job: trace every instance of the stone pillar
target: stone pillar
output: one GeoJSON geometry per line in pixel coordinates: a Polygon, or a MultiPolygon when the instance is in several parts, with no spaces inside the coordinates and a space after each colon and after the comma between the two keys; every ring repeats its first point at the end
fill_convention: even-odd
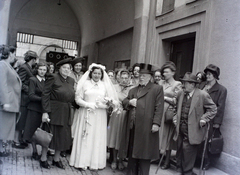
{"type": "Polygon", "coordinates": [[[135,0],[135,13],[134,22],[133,41],[132,46],[131,65],[132,65],[137,62],[145,62],[146,46],[147,41],[148,25],[149,15],[150,5],[150,1],[152,0],[135,0]]]}
{"type": "Polygon", "coordinates": [[[0,44],[7,44],[8,27],[9,20],[9,16],[11,0],[0,0],[0,44]]]}

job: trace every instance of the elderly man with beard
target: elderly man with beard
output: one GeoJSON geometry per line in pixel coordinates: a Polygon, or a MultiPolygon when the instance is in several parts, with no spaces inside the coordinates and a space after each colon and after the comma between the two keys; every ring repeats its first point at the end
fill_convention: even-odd
{"type": "Polygon", "coordinates": [[[140,63],[140,68],[139,85],[130,90],[127,98],[123,100],[123,105],[126,110],[128,110],[128,115],[126,123],[126,130],[123,130],[123,136],[120,155],[122,157],[128,157],[129,159],[127,171],[127,174],[136,175],[140,174],[143,175],[148,175],[150,167],[150,160],[159,158],[159,128],[161,124],[161,120],[163,112],[164,98],[163,90],[162,86],[155,84],[150,81],[151,80],[153,71],[152,70],[153,66],[149,64],[140,63]]]}

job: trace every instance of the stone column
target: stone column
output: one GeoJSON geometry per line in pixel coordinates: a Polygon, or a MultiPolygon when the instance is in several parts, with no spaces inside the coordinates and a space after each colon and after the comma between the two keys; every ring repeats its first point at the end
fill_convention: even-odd
{"type": "Polygon", "coordinates": [[[135,11],[134,24],[133,39],[132,48],[131,61],[131,65],[132,65],[137,62],[145,62],[146,46],[147,41],[148,25],[149,15],[150,5],[150,1],[152,0],[135,0],[135,11]]]}
{"type": "Polygon", "coordinates": [[[9,17],[10,8],[11,0],[0,0],[0,44],[7,44],[8,27],[9,17]]]}

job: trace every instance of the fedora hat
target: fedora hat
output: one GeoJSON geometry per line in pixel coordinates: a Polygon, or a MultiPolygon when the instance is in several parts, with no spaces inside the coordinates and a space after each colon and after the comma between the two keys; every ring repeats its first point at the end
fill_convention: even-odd
{"type": "Polygon", "coordinates": [[[140,69],[139,73],[146,74],[151,74],[152,76],[153,73],[152,68],[154,67],[150,64],[140,63],[140,69]]]}
{"type": "Polygon", "coordinates": [[[183,81],[197,83],[199,83],[198,79],[197,81],[197,76],[196,76],[190,72],[186,72],[183,78],[179,80],[183,81]]]}
{"type": "Polygon", "coordinates": [[[208,70],[209,71],[215,75],[214,77],[218,80],[219,80],[220,70],[220,68],[213,64],[209,64],[205,69],[204,71],[206,74],[208,70]]]}
{"type": "Polygon", "coordinates": [[[24,55],[24,59],[27,63],[28,62],[33,59],[37,59],[38,57],[37,53],[34,51],[28,50],[24,55]]]}
{"type": "Polygon", "coordinates": [[[69,57],[69,58],[64,59],[58,62],[56,65],[58,67],[62,66],[64,64],[71,64],[72,60],[73,59],[69,57]]]}

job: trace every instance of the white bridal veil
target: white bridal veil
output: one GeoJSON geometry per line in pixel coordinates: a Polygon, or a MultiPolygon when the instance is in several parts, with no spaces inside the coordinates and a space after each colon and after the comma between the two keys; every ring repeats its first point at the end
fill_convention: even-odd
{"type": "MultiPolygon", "coordinates": [[[[84,92],[81,91],[83,91],[83,87],[86,81],[89,80],[90,80],[89,75],[89,74],[93,67],[97,67],[103,70],[104,76],[103,74],[103,79],[102,81],[106,88],[107,93],[107,97],[112,100],[117,106],[118,104],[118,95],[115,89],[113,84],[112,83],[105,70],[106,69],[105,66],[104,66],[100,64],[92,63],[89,67],[88,71],[85,73],[84,74],[78,82],[77,88],[76,91],[76,97],[74,98],[80,98],[84,92]]],[[[75,100],[78,101],[78,99],[75,100]]]]}

